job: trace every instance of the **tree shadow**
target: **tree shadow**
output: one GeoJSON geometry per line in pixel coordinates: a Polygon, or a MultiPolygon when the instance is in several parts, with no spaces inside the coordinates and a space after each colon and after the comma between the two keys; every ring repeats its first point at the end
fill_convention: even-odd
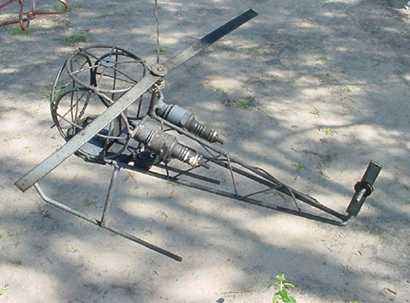
{"type": "MultiPolygon", "coordinates": [[[[223,296],[227,302],[245,300],[259,295],[268,298],[272,290],[268,286],[273,274],[283,271],[298,285],[297,295],[301,298],[316,298],[325,302],[346,302],[356,299],[365,302],[385,302],[390,297],[382,289],[395,287],[397,301],[405,297],[409,271],[408,244],[405,240],[409,231],[409,179],[406,173],[409,148],[409,33],[399,12],[382,1],[361,1],[354,5],[339,1],[278,2],[273,8],[270,1],[225,1],[169,2],[160,5],[163,59],[183,49],[198,37],[249,6],[259,11],[260,16],[169,76],[165,94],[169,100],[191,109],[203,120],[222,130],[227,139],[226,148],[253,164],[268,168],[283,180],[322,198],[329,205],[343,210],[350,198],[353,184],[361,175],[369,158],[377,160],[386,167],[367,206],[358,219],[346,228],[330,227],[167,184],[123,173],[115,196],[114,223],[138,235],[182,254],[185,262],[179,264],[89,226],[41,204],[32,191],[22,194],[12,185],[15,180],[61,143],[50,123],[44,88],[48,88],[62,59],[73,48],[64,44],[64,37],[72,32],[87,31],[87,44],[101,43],[116,44],[153,60],[154,37],[151,0],[141,1],[97,1],[93,4],[73,1],[73,10],[50,28],[47,22],[34,22],[29,36],[11,36],[5,28],[0,30],[1,56],[8,59],[0,72],[0,91],[5,100],[0,106],[0,113],[7,126],[2,129],[2,141],[5,147],[0,156],[0,184],[4,198],[0,211],[0,272],[10,287],[5,300],[26,302],[43,300],[65,302],[166,302],[212,302],[223,296]],[[36,278],[44,293],[24,292],[36,278]],[[233,101],[249,97],[253,99],[248,108],[238,108],[233,101]]],[[[45,181],[45,187],[53,196],[93,215],[98,215],[110,170],[82,163],[73,157],[45,181]]]]}

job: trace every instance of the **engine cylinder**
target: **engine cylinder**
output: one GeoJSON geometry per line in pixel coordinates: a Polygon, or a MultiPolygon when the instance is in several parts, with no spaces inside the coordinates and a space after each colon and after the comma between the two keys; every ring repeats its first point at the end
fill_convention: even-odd
{"type": "Polygon", "coordinates": [[[202,157],[196,151],[181,144],[178,141],[174,136],[160,130],[153,120],[144,119],[134,130],[134,138],[143,143],[153,152],[159,155],[162,161],[166,161],[169,159],[174,158],[186,163],[194,167],[200,166],[202,163],[202,157]]]}
{"type": "Polygon", "coordinates": [[[164,102],[160,99],[157,105],[156,110],[157,115],[172,123],[176,125],[184,128],[191,133],[196,136],[206,140],[212,143],[218,142],[222,144],[223,140],[219,135],[217,131],[207,126],[196,118],[195,115],[183,108],[177,105],[172,104],[168,104],[164,102]]]}

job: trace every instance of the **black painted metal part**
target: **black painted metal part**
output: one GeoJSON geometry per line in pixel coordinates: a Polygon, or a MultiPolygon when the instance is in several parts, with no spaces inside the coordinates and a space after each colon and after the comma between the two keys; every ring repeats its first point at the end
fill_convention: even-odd
{"type": "Polygon", "coordinates": [[[352,200],[345,212],[339,212],[321,203],[314,198],[280,181],[262,168],[253,166],[222,149],[223,139],[214,128],[198,120],[194,114],[178,105],[166,101],[162,89],[164,78],[169,72],[224,36],[256,16],[254,10],[248,10],[202,38],[180,54],[160,65],[151,66],[130,51],[114,46],[97,45],[79,50],[66,61],[58,73],[52,89],[50,108],[55,126],[67,143],[17,181],[16,186],[23,191],[33,186],[45,202],[82,219],[178,261],[183,259],[179,256],[134,236],[109,226],[109,212],[112,202],[112,192],[117,174],[123,169],[243,202],[334,225],[343,225],[352,217],[357,216],[366,199],[372,193],[374,184],[382,167],[371,160],[363,177],[356,185],[352,200]],[[47,196],[41,188],[39,181],[73,154],[93,163],[112,166],[113,170],[100,219],[93,219],[47,196]],[[287,197],[287,203],[271,204],[273,191],[287,197]]]}

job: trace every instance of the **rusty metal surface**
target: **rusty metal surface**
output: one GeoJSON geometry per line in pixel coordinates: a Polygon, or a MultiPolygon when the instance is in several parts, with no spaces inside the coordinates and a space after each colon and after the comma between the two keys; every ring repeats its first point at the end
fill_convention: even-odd
{"type": "Polygon", "coordinates": [[[40,10],[36,8],[36,0],[30,0],[29,7],[31,7],[27,10],[25,9],[26,5],[26,1],[22,0],[9,0],[4,2],[0,3],[0,12],[6,7],[14,3],[18,4],[18,16],[14,18],[9,19],[2,22],[0,22],[0,26],[12,25],[13,24],[18,24],[22,30],[27,30],[28,26],[29,28],[30,21],[34,19],[39,16],[45,16],[58,15],[66,13],[69,9],[69,5],[67,0],[56,0],[63,5],[63,11],[40,10]]]}

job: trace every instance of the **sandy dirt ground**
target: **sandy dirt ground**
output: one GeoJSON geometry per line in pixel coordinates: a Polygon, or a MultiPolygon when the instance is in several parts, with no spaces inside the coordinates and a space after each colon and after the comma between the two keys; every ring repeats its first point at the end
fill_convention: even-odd
{"type": "MultiPolygon", "coordinates": [[[[179,263],[89,225],[45,205],[32,189],[22,194],[13,184],[16,179],[63,143],[56,130],[51,125],[48,103],[50,85],[62,60],[77,47],[99,43],[115,44],[132,50],[142,57],[153,60],[154,32],[151,0],[72,1],[72,10],[64,16],[33,21],[28,35],[11,28],[0,28],[0,302],[229,302],[270,302],[274,289],[270,286],[274,274],[282,272],[298,286],[293,292],[299,302],[410,302],[410,103],[410,13],[403,8],[405,1],[381,0],[228,0],[198,1],[178,0],[160,1],[163,60],[187,46],[200,36],[250,7],[261,13],[258,17],[170,75],[165,92],[169,99],[192,110],[221,131],[226,139],[226,148],[253,164],[260,165],[285,181],[343,212],[351,196],[352,186],[362,174],[370,158],[385,166],[374,192],[358,218],[346,227],[337,227],[259,208],[124,172],[120,174],[121,187],[116,189],[113,214],[117,223],[131,232],[180,254],[185,258],[179,263]],[[81,32],[86,41],[70,46],[68,38],[81,32]]],[[[42,182],[52,196],[90,214],[96,214],[100,209],[110,169],[91,165],[72,157],[42,182]]],[[[52,1],[37,1],[45,5],[52,6],[52,1]]]]}

